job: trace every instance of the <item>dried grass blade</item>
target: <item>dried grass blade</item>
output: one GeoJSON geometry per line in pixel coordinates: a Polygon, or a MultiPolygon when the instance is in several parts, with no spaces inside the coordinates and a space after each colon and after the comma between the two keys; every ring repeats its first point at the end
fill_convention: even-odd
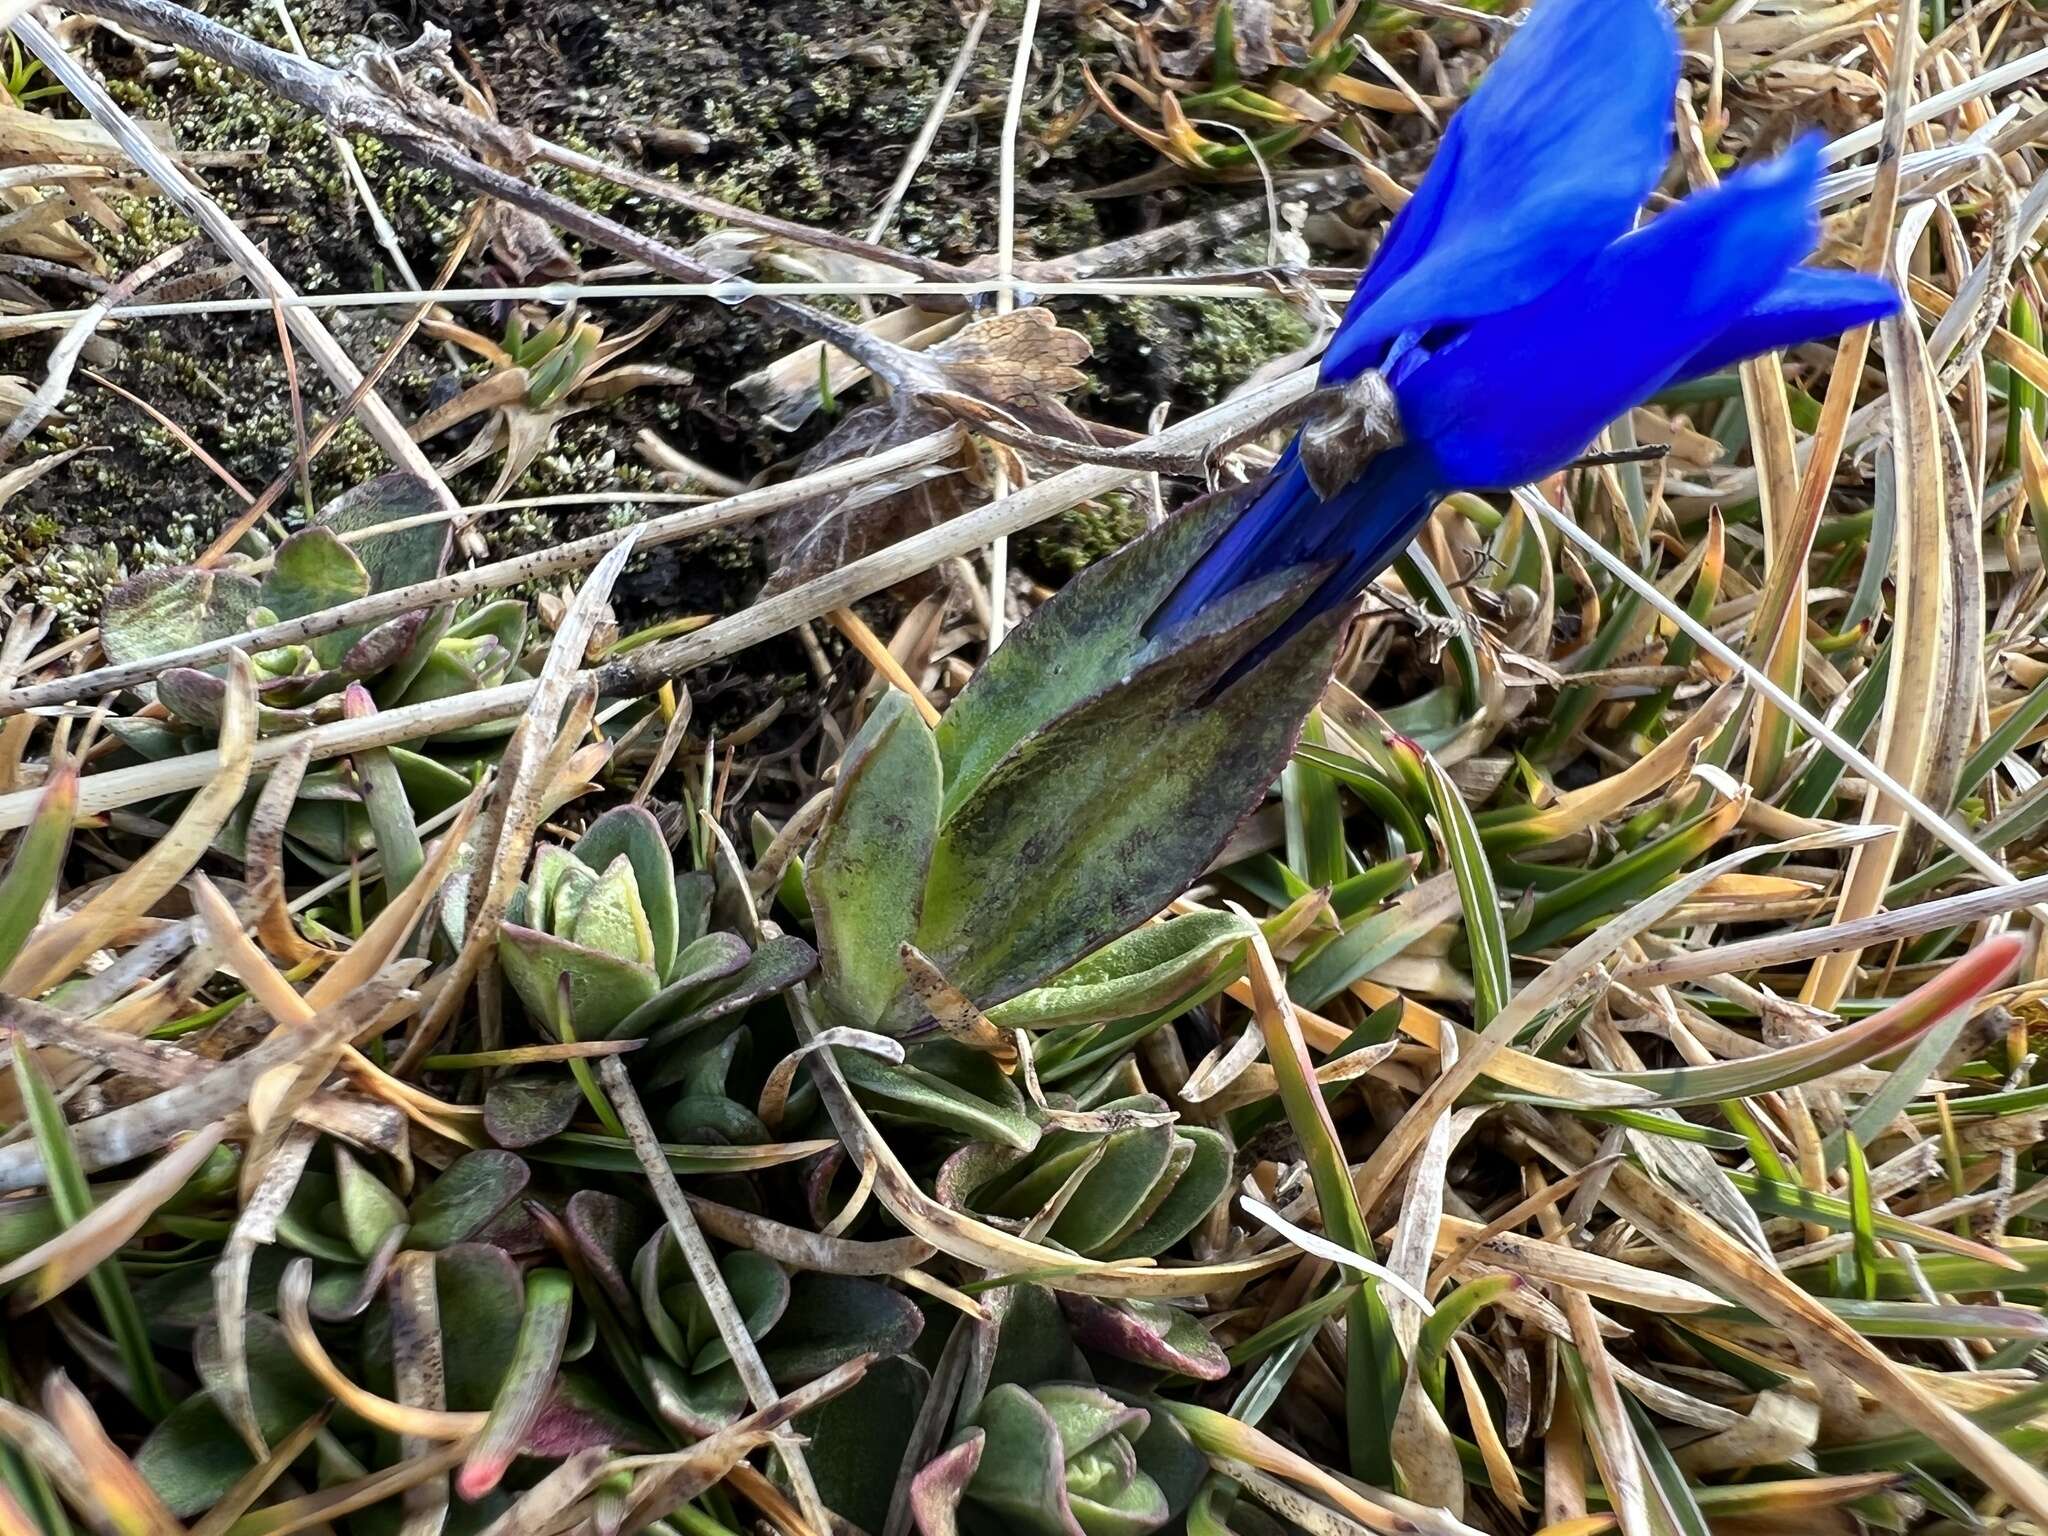
{"type": "MultiPolygon", "coordinates": [[[[1605,1197],[1623,1217],[1697,1273],[1710,1274],[1736,1299],[1782,1330],[1950,1454],[2010,1502],[2028,1511],[2035,1520],[2048,1521],[2048,1477],[1932,1394],[1914,1374],[1904,1370],[1765,1261],[1741,1247],[1699,1213],[1624,1163],[1611,1174],[1605,1197]]],[[[1549,1126],[1574,1159],[1591,1139],[1569,1123],[1552,1118],[1549,1126]]]]}
{"type": "Polygon", "coordinates": [[[394,1071],[406,1077],[447,1027],[475,979],[494,956],[499,922],[525,869],[534,834],[543,815],[542,797],[548,787],[545,770],[591,637],[607,608],[613,587],[637,544],[632,530],[598,562],[561,618],[522,718],[503,754],[496,789],[497,837],[483,866],[489,870],[481,901],[476,903],[460,952],[442,978],[438,994],[408,1040],[394,1071]]]}
{"type": "MultiPolygon", "coordinates": [[[[1941,694],[1951,666],[1953,579],[1949,559],[1942,444],[1933,364],[1915,318],[1909,312],[1881,321],[1880,334],[1890,388],[1896,517],[1904,534],[1894,557],[1894,639],[1876,757],[1887,773],[1917,796],[1926,787],[1946,717],[1941,694]]],[[[1896,836],[1852,852],[1836,908],[1837,923],[1868,916],[1877,911],[1902,847],[1896,836]]],[[[1827,955],[1809,972],[1801,1000],[1830,1009],[1846,991],[1857,965],[1857,951],[1827,955]]],[[[1902,808],[1885,793],[1875,792],[1865,801],[1865,824],[1896,820],[1902,808]]],[[[1894,247],[1890,276],[1903,287],[1907,236],[1894,247]]]]}
{"type": "Polygon", "coordinates": [[[116,1447],[83,1393],[60,1370],[45,1378],[43,1390],[44,1409],[51,1425],[75,1454],[92,1489],[94,1517],[121,1536],[183,1536],[182,1528],[132,1462],[116,1447]]]}
{"type": "Polygon", "coordinates": [[[245,843],[245,867],[248,878],[246,902],[263,945],[283,964],[291,967],[325,955],[325,951],[305,940],[295,925],[287,903],[284,864],[285,829],[313,752],[312,742],[300,742],[273,766],[250,816],[245,843]]]}
{"type": "Polygon", "coordinates": [[[286,1269],[278,1290],[279,1320],[287,1340],[303,1367],[348,1410],[381,1430],[441,1442],[458,1442],[451,1466],[467,1454],[469,1441],[482,1430],[488,1416],[481,1412],[437,1411],[400,1404],[378,1396],[354,1382],[336,1365],[314,1331],[309,1311],[313,1261],[303,1257],[294,1259],[286,1269]]]}
{"type": "Polygon", "coordinates": [[[1635,904],[1579,942],[1512,998],[1489,1024],[1461,1049],[1457,1061],[1426,1089],[1353,1177],[1362,1205],[1375,1207],[1414,1152],[1421,1146],[1438,1117],[1446,1113],[1524,1029],[1565,998],[1629,939],[1662,921],[1668,913],[1713,880],[1758,858],[1803,850],[1856,844],[1875,834],[1868,829],[1839,829],[1734,852],[1674,881],[1635,904]]]}
{"type": "MultiPolygon", "coordinates": [[[[1275,962],[1261,930],[1250,934],[1248,974],[1255,1017],[1274,1071],[1282,1107],[1307,1163],[1324,1230],[1336,1244],[1365,1260],[1374,1259],[1373,1243],[1339,1138],[1275,962]]],[[[1376,1283],[1362,1283],[1347,1310],[1347,1427],[1353,1474],[1383,1485],[1392,1480],[1391,1439],[1406,1375],[1400,1342],[1376,1283]]]]}
{"type": "Polygon", "coordinates": [[[32,1281],[9,1298],[10,1314],[18,1315],[46,1303],[92,1272],[146,1225],[152,1215],[194,1175],[224,1138],[225,1121],[200,1129],[57,1236],[0,1268],[0,1286],[8,1286],[29,1276],[32,1281]]]}
{"type": "Polygon", "coordinates": [[[204,854],[240,801],[251,770],[256,714],[253,671],[247,655],[237,652],[231,660],[218,737],[219,771],[194,794],[169,831],[75,914],[36,933],[0,978],[0,991],[33,998],[66,978],[87,956],[171,891],[204,854]]]}

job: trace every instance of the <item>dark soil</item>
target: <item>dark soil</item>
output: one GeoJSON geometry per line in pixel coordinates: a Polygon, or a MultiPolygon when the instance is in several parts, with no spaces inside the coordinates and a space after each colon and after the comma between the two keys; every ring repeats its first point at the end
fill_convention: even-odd
{"type": "MultiPolygon", "coordinates": [[[[398,44],[430,21],[449,28],[506,121],[796,221],[861,232],[879,206],[956,54],[963,24],[940,0],[462,0],[448,8],[384,9],[353,0],[294,0],[295,20],[316,56],[342,60],[371,41],[398,44]],[[708,137],[702,153],[675,152],[675,128],[708,137]]],[[[0,512],[0,543],[71,628],[94,621],[100,594],[121,569],[183,557],[205,542],[241,502],[172,435],[115,395],[79,378],[68,424],[39,434],[32,451],[91,445],[0,512]]],[[[189,55],[167,74],[110,36],[95,54],[131,112],[165,122],[185,150],[250,151],[245,164],[208,168],[205,179],[303,293],[399,287],[325,130],[238,77],[189,55]]],[[[577,419],[509,495],[654,485],[632,444],[646,426],[706,464],[744,479],[811,446],[825,422],[792,437],[764,428],[729,386],[798,339],[709,300],[685,301],[639,357],[691,370],[691,387],[637,392],[577,419]]],[[[272,318],[260,312],[137,321],[97,343],[99,371],[160,409],[252,490],[289,467],[295,439],[285,371],[272,318]]],[[[1137,428],[1161,398],[1196,409],[1297,337],[1289,321],[1258,306],[1098,303],[1061,308],[1096,344],[1090,414],[1137,428]]],[[[963,261],[994,245],[998,134],[1017,21],[997,15],[889,238],[921,252],[963,261]]],[[[1211,194],[1171,191],[1092,202],[1078,195],[1154,167],[1153,153],[1096,116],[1045,155],[1027,141],[1020,201],[1020,253],[1056,255],[1193,211],[1211,194]]],[[[651,552],[620,588],[621,616],[634,623],[680,611],[731,611],[750,599],[764,573],[751,538],[732,536],[651,552]]],[[[456,190],[369,141],[355,147],[416,273],[432,276],[467,205],[456,190]]],[[[1113,507],[1056,524],[1021,550],[1038,575],[1055,580],[1129,531],[1113,507]]],[[[1077,36],[1051,6],[1041,29],[1029,132],[1078,102],[1077,36]]],[[[704,220],[595,181],[550,173],[556,190],[679,243],[709,232],[704,220]]],[[[506,553],[593,530],[621,514],[600,509],[497,514],[488,535],[506,553]]],[[[191,230],[159,203],[133,202],[124,234],[94,233],[115,275],[191,230]]],[[[418,340],[386,378],[384,395],[403,416],[417,415],[456,369],[443,349],[418,340]]],[[[354,424],[315,465],[315,497],[330,495],[387,466],[354,424]]],[[[331,310],[328,324],[361,363],[377,357],[400,320],[396,308],[331,310]]],[[[282,47],[283,30],[268,4],[216,7],[217,18],[282,47]]],[[[0,344],[0,370],[40,378],[48,342],[37,337],[0,344]]],[[[336,394],[303,362],[299,376],[309,419],[334,409],[336,394]]],[[[651,312],[643,303],[607,303],[593,314],[621,329],[651,312]]],[[[457,492],[480,499],[495,465],[470,470],[457,492]]],[[[465,322],[490,332],[499,318],[475,304],[457,309],[465,322]]],[[[502,282],[475,257],[456,283],[502,282]]],[[[795,650],[749,664],[800,668],[795,650]]],[[[610,263],[610,252],[582,251],[587,270],[610,263]]]]}

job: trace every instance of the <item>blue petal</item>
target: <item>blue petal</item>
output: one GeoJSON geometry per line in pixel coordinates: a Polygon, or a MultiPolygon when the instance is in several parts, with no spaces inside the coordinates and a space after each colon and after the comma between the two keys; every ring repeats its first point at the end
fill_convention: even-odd
{"type": "Polygon", "coordinates": [[[1290,567],[1328,562],[1332,569],[1317,591],[1258,653],[1261,657],[1330,605],[1349,600],[1412,539],[1415,531],[1445,487],[1440,473],[1424,444],[1405,443],[1374,457],[1356,479],[1326,503],[1317,499],[1291,442],[1257,498],[1200,560],[1158,611],[1148,628],[1155,635],[1197,614],[1206,604],[1244,584],[1290,567]]]}
{"type": "Polygon", "coordinates": [[[1322,362],[1322,380],[1337,383],[1379,363],[1387,343],[1404,330],[1462,322],[1527,302],[1628,230],[1667,162],[1678,61],[1677,36],[1660,0],[1542,0],[1450,124],[1417,193],[1395,218],[1322,362]]]}
{"type": "Polygon", "coordinates": [[[1884,318],[1899,309],[1899,293],[1886,281],[1866,274],[1795,267],[1756,305],[1686,362],[1673,377],[1680,381],[1716,372],[1750,357],[1833,335],[1884,318]]]}
{"type": "Polygon", "coordinates": [[[1476,322],[1395,387],[1407,435],[1428,439],[1453,485],[1472,489],[1503,488],[1539,478],[1565,465],[1603,426],[1665,385],[1768,297],[1818,240],[1812,199],[1819,168],[1819,139],[1808,137],[1774,162],[1732,178],[1719,189],[1693,196],[1640,232],[1627,236],[1529,305],[1476,322]]]}

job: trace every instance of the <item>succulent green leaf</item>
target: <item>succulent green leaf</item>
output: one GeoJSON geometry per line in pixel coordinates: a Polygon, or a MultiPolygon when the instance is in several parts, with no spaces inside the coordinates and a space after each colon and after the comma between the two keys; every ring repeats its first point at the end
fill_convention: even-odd
{"type": "Polygon", "coordinates": [[[1156,1013],[1198,992],[1222,971],[1242,965],[1245,944],[1258,925],[1236,913],[1204,911],[1134,930],[1073,965],[1046,985],[1032,989],[988,1011],[991,1021],[1004,1028],[1047,1029],[1076,1022],[1101,1022],[1156,1013]]]}
{"type": "Polygon", "coordinates": [[[102,608],[101,645],[110,663],[134,662],[237,633],[246,628],[246,617],[261,599],[257,581],[237,573],[182,566],[144,570],[111,590],[102,608]]]}
{"type": "Polygon", "coordinates": [[[519,599],[505,598],[486,603],[450,626],[448,636],[457,639],[492,638],[508,655],[516,658],[524,652],[528,630],[528,605],[519,599]]]}
{"type": "Polygon", "coordinates": [[[650,1033],[650,1045],[662,1046],[781,993],[808,977],[817,965],[816,952],[799,937],[784,934],[768,938],[737,971],[688,989],[670,988],[636,1011],[620,1032],[634,1034],[637,1021],[660,1022],[650,1033]]]}
{"type": "Polygon", "coordinates": [[[859,1100],[873,1113],[909,1123],[952,1130],[1024,1151],[1038,1144],[1039,1126],[1029,1115],[1022,1093],[990,1058],[947,1041],[933,1041],[920,1046],[910,1061],[896,1066],[857,1050],[837,1053],[840,1067],[859,1100]]]}
{"type": "Polygon", "coordinates": [[[1230,1360],[1197,1319],[1185,1310],[1158,1302],[1130,1298],[1114,1299],[1063,1293],[1058,1297],[1075,1337],[1082,1347],[1142,1366],[1202,1380],[1220,1380],[1230,1372],[1230,1360]]]}
{"type": "Polygon", "coordinates": [[[508,1150],[486,1149],[466,1153],[452,1162],[413,1203],[409,1246],[418,1249],[437,1250],[468,1241],[482,1231],[523,1193],[531,1177],[525,1161],[508,1150]]]}
{"type": "Polygon", "coordinates": [[[602,871],[597,882],[588,889],[578,909],[570,938],[580,947],[591,949],[633,962],[655,975],[655,939],[642,903],[636,874],[629,859],[623,853],[602,871]]]}
{"type": "Polygon", "coordinates": [[[562,977],[568,977],[570,1017],[578,1039],[608,1038],[620,1022],[657,994],[657,984],[652,968],[509,922],[501,924],[498,945],[501,968],[531,1016],[540,1021],[553,1021],[559,1013],[558,991],[562,977]]]}
{"type": "MultiPolygon", "coordinates": [[[[223,1387],[214,1366],[223,1352],[202,1337],[194,1348],[205,1389],[182,1400],[155,1427],[134,1457],[136,1468],[176,1518],[192,1519],[215,1505],[253,1464],[249,1451],[211,1395],[223,1387]]],[[[302,1368],[278,1324],[267,1315],[251,1312],[246,1318],[246,1355],[255,1420],[267,1439],[277,1441],[328,1401],[328,1393],[302,1368]]],[[[202,1327],[202,1336],[213,1330],[211,1321],[202,1327]]]]}
{"type": "Polygon", "coordinates": [[[1050,1413],[1024,1388],[1009,1383],[990,1390],[975,1415],[988,1436],[965,1496],[1018,1529],[1046,1536],[1070,1536],[1081,1529],[1068,1510],[1065,1485],[1065,1460],[1060,1433],[1050,1413]]]}
{"type": "Polygon", "coordinates": [[[907,1296],[880,1281],[854,1276],[806,1271],[791,1281],[788,1309],[772,1332],[765,1336],[761,1351],[763,1363],[778,1386],[787,1389],[811,1380],[859,1355],[870,1354],[886,1357],[905,1353],[916,1341],[923,1327],[923,1313],[907,1296]]]}
{"type": "Polygon", "coordinates": [[[1108,1260],[1155,1256],[1173,1246],[1194,1229],[1225,1196],[1231,1182],[1232,1156],[1228,1140],[1221,1133],[1206,1127],[1181,1126],[1176,1128],[1176,1176],[1136,1225],[1103,1246],[1097,1257],[1108,1260]],[[1184,1148],[1189,1156],[1183,1164],[1177,1155],[1184,1148]]]}
{"type": "Polygon", "coordinates": [[[485,1092],[484,1125],[487,1134],[500,1147],[519,1151],[567,1130],[583,1101],[581,1090],[570,1076],[529,1073],[497,1079],[485,1092]]]}
{"type": "Polygon", "coordinates": [[[988,1437],[967,1489],[966,1498],[1018,1529],[1053,1536],[1143,1536],[1165,1525],[1173,1513],[1163,1488],[1141,1467],[1133,1440],[1148,1431],[1152,1415],[1095,1387],[1074,1383],[1051,1383],[1029,1392],[1011,1383],[991,1389],[974,1415],[988,1437]]]}
{"type": "Polygon", "coordinates": [[[1086,1367],[1075,1348],[1070,1328],[1058,1299],[1047,1286],[1026,1283],[1014,1287],[998,1333],[996,1350],[989,1377],[990,1388],[1006,1382],[1028,1387],[1043,1382],[1085,1374],[1086,1367]]]}
{"type": "Polygon", "coordinates": [[[392,1229],[406,1220],[407,1212],[403,1201],[365,1168],[352,1154],[338,1144],[334,1150],[340,1211],[344,1230],[356,1254],[366,1262],[376,1253],[392,1229]]]}
{"type": "MultiPolygon", "coordinates": [[[[369,574],[360,559],[328,528],[314,524],[291,535],[278,546],[262,585],[262,602],[280,620],[298,618],[365,597],[372,591],[369,574]]],[[[344,630],[317,637],[311,647],[323,666],[335,666],[354,643],[355,632],[344,630]]]]}
{"type": "Polygon", "coordinates": [[[916,1360],[900,1354],[876,1360],[852,1387],[794,1421],[795,1430],[807,1440],[805,1456],[824,1505],[862,1531],[879,1532],[884,1529],[901,1464],[929,1387],[929,1374],[916,1360]]]}
{"type": "MultiPolygon", "coordinates": [[[[959,1536],[959,1510],[967,1488],[977,1471],[987,1444],[987,1432],[978,1428],[967,1431],[959,1440],[928,1463],[913,1477],[908,1502],[921,1536],[959,1536]]],[[[1057,1527],[1064,1535],[1065,1526],[1057,1527]]]]}
{"type": "MultiPolygon", "coordinates": [[[[1148,1204],[1151,1195],[1168,1171],[1174,1148],[1173,1127],[1166,1125],[1147,1125],[1118,1130],[1099,1138],[1100,1157],[1053,1224],[1048,1234],[1058,1243],[1079,1253],[1093,1253],[1123,1231],[1148,1204]]],[[[1092,1138],[1070,1133],[1058,1134],[1075,1136],[1093,1156],[1092,1138]]],[[[1065,1159],[1053,1158],[1048,1163],[1056,1167],[1065,1159]]],[[[1041,1141],[1041,1152],[1054,1137],[1041,1141]]]]}
{"type": "MultiPolygon", "coordinates": [[[[719,1262],[719,1272],[751,1339],[759,1343],[783,1319],[791,1304],[793,1282],[781,1265],[757,1253],[741,1249],[726,1254],[719,1262]]],[[[687,1292],[687,1322],[692,1370],[702,1371],[729,1363],[731,1355],[695,1282],[686,1278],[680,1284],[687,1292]]],[[[671,1235],[664,1249],[681,1265],[671,1235]]],[[[672,1304],[671,1315],[679,1315],[672,1304]]]]}
{"type": "Polygon", "coordinates": [[[622,855],[630,864],[639,901],[653,946],[651,963],[658,978],[669,980],[679,952],[677,885],[672,856],[655,817],[642,806],[628,805],[611,809],[594,820],[574,847],[574,856],[593,869],[608,870],[622,855]]]}
{"type": "MultiPolygon", "coordinates": [[[[443,508],[438,490],[421,477],[401,472],[375,477],[329,501],[316,516],[315,525],[336,535],[345,535],[396,521],[427,518],[443,508]]],[[[398,531],[360,540],[353,547],[368,575],[371,591],[382,592],[432,579],[442,573],[452,548],[451,521],[438,517],[398,531]]]]}
{"type": "Polygon", "coordinates": [[[525,1290],[518,1265],[503,1248],[465,1241],[443,1248],[434,1256],[438,1308],[442,1321],[447,1405],[451,1411],[486,1412],[495,1400],[513,1360],[524,1316],[525,1290]]]}
{"type": "Polygon", "coordinates": [[[924,900],[925,874],[938,828],[941,787],[939,755],[931,733],[905,694],[887,693],[844,754],[830,808],[805,870],[805,890],[814,912],[824,969],[823,1000],[837,1021],[863,1027],[905,1028],[915,1021],[916,1007],[908,999],[899,950],[917,931],[924,900]]]}

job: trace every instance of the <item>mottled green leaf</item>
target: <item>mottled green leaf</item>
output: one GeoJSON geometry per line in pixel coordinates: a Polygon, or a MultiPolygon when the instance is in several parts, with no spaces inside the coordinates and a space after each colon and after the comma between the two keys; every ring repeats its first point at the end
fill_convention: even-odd
{"type": "Polygon", "coordinates": [[[607,870],[621,855],[629,861],[639,902],[653,946],[652,966],[658,978],[669,980],[679,949],[677,886],[672,856],[655,817],[642,806],[628,805],[613,808],[595,819],[574,847],[575,856],[594,870],[607,870]]]}
{"type": "Polygon", "coordinates": [[[1219,972],[1242,963],[1243,946],[1257,925],[1233,912],[1195,912],[1134,930],[1069,968],[1045,986],[1032,989],[988,1011],[992,1021],[1004,1028],[1046,1029],[1071,1023],[1108,1021],[1158,1012],[1199,991],[1219,972]]]}
{"type": "Polygon", "coordinates": [[[941,1040],[921,1045],[906,1064],[893,1065],[860,1051],[838,1052],[840,1068],[863,1105],[877,1115],[920,1125],[949,1129],[1026,1151],[1037,1143],[1039,1130],[1027,1111],[1021,1090],[987,1057],[941,1040]]]}
{"type": "Polygon", "coordinates": [[[939,759],[932,735],[907,696],[892,691],[884,697],[842,757],[831,806],[805,869],[805,890],[815,916],[824,970],[823,1000],[834,1019],[851,1025],[908,1027],[918,1010],[908,999],[899,948],[915,935],[923,908],[925,876],[937,830],[941,791],[939,759]]]}
{"type": "Polygon", "coordinates": [[[481,1231],[524,1192],[530,1177],[526,1162],[508,1150],[487,1149],[465,1153],[438,1176],[413,1203],[409,1246],[419,1249],[442,1249],[467,1241],[481,1231]]]}
{"type": "Polygon", "coordinates": [[[246,617],[261,599],[257,581],[237,573],[186,566],[148,568],[115,587],[106,597],[101,616],[101,646],[111,663],[137,661],[240,632],[247,627],[246,617]]]}
{"type": "Polygon", "coordinates": [[[531,1073],[496,1079],[485,1092],[484,1129],[498,1146],[515,1150],[526,1148],[568,1129],[584,1099],[576,1082],[565,1074],[531,1073]]]}
{"type": "MultiPolygon", "coordinates": [[[[1345,615],[1334,610],[1306,626],[1248,673],[1217,691],[1240,657],[1281,620],[1303,592],[1259,582],[1220,602],[1199,627],[1139,656],[1128,681],[1079,701],[1057,717],[1044,707],[1001,756],[973,776],[971,794],[948,777],[947,816],[932,854],[916,946],[956,985],[986,1008],[1037,986],[1163,909],[1213,859],[1237,824],[1259,804],[1287,758],[1303,718],[1322,691],[1345,615]]],[[[1160,533],[1186,522],[1220,527],[1215,509],[1179,513],[1160,533]]],[[[1083,605],[1060,601],[1040,609],[1041,616],[1083,605]]],[[[1060,657],[1058,689],[1065,690],[1069,661],[1060,657]]],[[[1033,632],[1027,623],[1003,650],[1008,651],[1033,632]]],[[[1150,608],[1117,619],[1136,627],[1150,608]]]]}
{"type": "Polygon", "coordinates": [[[807,1382],[861,1354],[896,1355],[911,1349],[923,1327],[923,1313],[906,1295],[879,1281],[856,1276],[811,1272],[793,1277],[789,1305],[776,1327],[763,1338],[761,1358],[778,1386],[786,1389],[807,1382]]]}

